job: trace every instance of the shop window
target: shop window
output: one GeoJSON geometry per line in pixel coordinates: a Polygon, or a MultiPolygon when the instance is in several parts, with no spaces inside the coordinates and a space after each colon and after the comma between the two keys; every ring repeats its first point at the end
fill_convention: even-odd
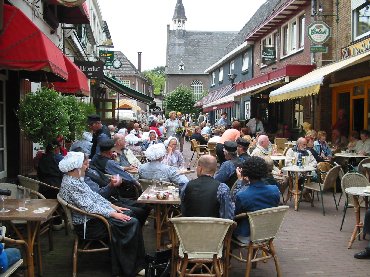
{"type": "Polygon", "coordinates": [[[293,101],[293,120],[292,124],[293,128],[298,129],[299,129],[301,125],[303,122],[303,106],[300,99],[296,99],[294,100],[293,101]]]}
{"type": "Polygon", "coordinates": [[[354,40],[364,37],[370,34],[370,4],[367,0],[366,2],[359,6],[351,12],[353,12],[353,34],[354,40]]]}
{"type": "Polygon", "coordinates": [[[203,84],[202,82],[198,80],[194,80],[193,82],[192,80],[191,86],[193,93],[194,100],[197,101],[202,98],[203,94],[203,84]]]}
{"type": "Polygon", "coordinates": [[[128,87],[131,87],[130,80],[122,80],[122,82],[121,80],[122,84],[128,87]]]}
{"type": "Polygon", "coordinates": [[[294,53],[304,48],[305,23],[305,14],[300,14],[292,19],[286,24],[282,26],[281,31],[282,34],[281,39],[281,46],[282,44],[281,52],[283,57],[294,53]]]}

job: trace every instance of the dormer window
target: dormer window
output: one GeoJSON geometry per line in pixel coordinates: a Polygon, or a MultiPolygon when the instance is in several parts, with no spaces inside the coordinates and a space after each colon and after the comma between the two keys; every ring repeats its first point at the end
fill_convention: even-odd
{"type": "Polygon", "coordinates": [[[179,67],[179,70],[182,71],[186,68],[184,68],[184,63],[181,61],[178,67],[179,67]]]}
{"type": "Polygon", "coordinates": [[[219,76],[218,80],[220,84],[221,83],[223,82],[223,68],[222,66],[219,70],[219,75],[218,78],[219,76]]]}

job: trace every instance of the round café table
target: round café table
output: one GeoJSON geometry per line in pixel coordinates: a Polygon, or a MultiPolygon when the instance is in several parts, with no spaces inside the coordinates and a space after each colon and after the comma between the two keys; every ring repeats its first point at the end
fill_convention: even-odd
{"type": "Polygon", "coordinates": [[[369,157],[369,156],[361,154],[353,153],[349,153],[342,151],[342,152],[334,154],[334,157],[338,157],[343,158],[347,160],[348,167],[347,172],[350,171],[350,165],[349,160],[352,159],[363,159],[369,157]]]}
{"type": "Polygon", "coordinates": [[[348,249],[350,249],[354,241],[357,236],[357,234],[360,234],[360,231],[363,226],[363,222],[361,222],[360,210],[359,197],[364,197],[365,201],[365,205],[367,206],[368,198],[369,195],[370,197],[370,193],[365,193],[366,187],[349,187],[351,188],[346,188],[345,191],[348,195],[352,195],[352,196],[354,200],[354,209],[356,218],[356,222],[350,239],[348,245],[348,249]]]}
{"type": "Polygon", "coordinates": [[[288,194],[287,200],[288,199],[293,195],[294,199],[295,209],[296,212],[298,209],[299,194],[300,195],[298,180],[299,180],[299,174],[306,174],[309,172],[317,170],[314,167],[310,166],[302,166],[302,167],[295,165],[291,165],[293,166],[285,166],[280,170],[288,172],[290,178],[288,194]]]}

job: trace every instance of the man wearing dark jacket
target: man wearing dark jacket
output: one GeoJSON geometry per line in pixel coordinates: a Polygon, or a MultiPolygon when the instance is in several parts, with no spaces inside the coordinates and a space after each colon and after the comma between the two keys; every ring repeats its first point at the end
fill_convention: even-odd
{"type": "Polygon", "coordinates": [[[183,216],[194,217],[208,217],[227,218],[232,219],[234,215],[233,207],[230,195],[230,190],[227,185],[216,180],[213,177],[217,167],[217,163],[216,158],[210,155],[204,155],[200,157],[196,170],[198,178],[190,181],[186,184],[181,196],[181,208],[183,216]]]}

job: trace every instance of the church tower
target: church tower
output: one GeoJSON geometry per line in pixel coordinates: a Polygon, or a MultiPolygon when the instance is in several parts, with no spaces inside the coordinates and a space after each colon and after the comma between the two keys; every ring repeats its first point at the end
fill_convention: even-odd
{"type": "Polygon", "coordinates": [[[185,10],[183,5],[182,0],[177,0],[174,13],[172,20],[173,20],[174,28],[180,30],[184,30],[185,28],[185,23],[187,19],[185,15],[185,10]]]}

